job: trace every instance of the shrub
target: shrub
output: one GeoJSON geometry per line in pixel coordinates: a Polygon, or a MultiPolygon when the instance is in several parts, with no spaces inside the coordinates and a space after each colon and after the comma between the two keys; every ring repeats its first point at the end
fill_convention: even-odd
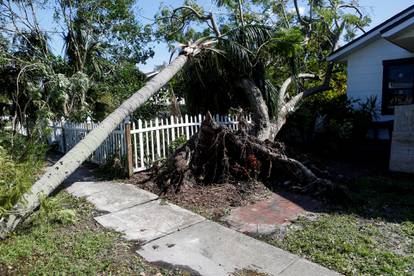
{"type": "Polygon", "coordinates": [[[38,224],[68,224],[72,224],[76,222],[77,218],[77,214],[75,209],[71,209],[65,208],[62,203],[62,198],[56,197],[52,197],[50,198],[43,198],[41,201],[40,210],[35,214],[34,218],[34,222],[38,224]]]}
{"type": "Polygon", "coordinates": [[[345,146],[353,144],[363,141],[366,137],[370,122],[376,117],[376,98],[370,98],[363,102],[356,100],[348,99],[345,92],[337,93],[334,91],[328,91],[307,98],[294,114],[290,117],[286,125],[282,131],[280,137],[287,142],[303,145],[311,145],[315,147],[324,149],[328,152],[337,152],[345,146]]]}
{"type": "Polygon", "coordinates": [[[23,193],[27,191],[31,187],[43,165],[46,147],[42,144],[30,143],[25,136],[15,136],[12,141],[9,133],[1,132],[0,137],[0,217],[6,213],[19,199],[23,193]]]}
{"type": "Polygon", "coordinates": [[[168,148],[169,152],[169,153],[173,153],[179,148],[184,145],[187,141],[186,136],[182,135],[184,136],[181,136],[172,141],[168,148]]]}

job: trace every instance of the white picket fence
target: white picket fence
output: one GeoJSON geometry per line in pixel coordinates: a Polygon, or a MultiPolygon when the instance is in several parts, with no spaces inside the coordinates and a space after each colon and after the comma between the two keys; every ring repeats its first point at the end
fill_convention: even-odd
{"type": "MultiPolygon", "coordinates": [[[[137,172],[145,170],[151,167],[153,163],[166,158],[170,154],[172,142],[179,138],[187,140],[198,131],[204,118],[202,115],[194,116],[186,115],[182,117],[157,118],[147,121],[139,119],[130,123],[130,130],[126,131],[125,125],[128,121],[121,124],[118,127],[102,144],[93,154],[88,160],[99,165],[106,163],[116,156],[126,161],[128,152],[132,153],[132,171],[137,172]],[[125,135],[130,132],[132,148],[128,149],[125,135]]],[[[49,143],[56,143],[60,152],[65,153],[85,137],[90,130],[97,127],[98,123],[93,123],[90,119],[86,122],[82,123],[75,123],[62,121],[51,123],[52,132],[49,139],[49,143]]],[[[238,122],[236,116],[229,115],[223,116],[216,115],[213,119],[220,124],[225,125],[234,130],[238,130],[238,122]]],[[[246,121],[251,122],[250,115],[246,121]]]]}
{"type": "MultiPolygon", "coordinates": [[[[49,144],[57,144],[57,148],[59,152],[64,153],[68,152],[71,149],[86,136],[86,134],[99,125],[99,123],[93,123],[89,117],[85,123],[76,123],[63,120],[51,123],[50,126],[52,130],[51,134],[48,139],[49,144]]],[[[125,124],[120,124],[98,148],[89,158],[88,161],[101,165],[105,164],[115,156],[123,158],[126,154],[125,133],[125,124]]]]}

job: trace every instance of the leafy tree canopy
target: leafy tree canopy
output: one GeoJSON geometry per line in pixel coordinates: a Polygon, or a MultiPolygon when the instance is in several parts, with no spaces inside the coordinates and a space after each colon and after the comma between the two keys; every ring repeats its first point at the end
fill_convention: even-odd
{"type": "Polygon", "coordinates": [[[16,1],[6,0],[0,2],[0,96],[0,113],[14,116],[15,120],[32,129],[40,119],[64,116],[72,119],[83,120],[89,115],[96,120],[102,119],[122,101],[142,85],[145,77],[135,66],[139,63],[144,62],[154,54],[151,48],[146,46],[151,39],[151,28],[142,24],[136,20],[134,13],[136,5],[135,0],[101,0],[97,1],[87,0],[68,1],[58,0],[30,0],[16,1]],[[52,51],[50,46],[52,39],[59,39],[59,35],[65,41],[63,57],[52,51]],[[41,25],[39,18],[45,14],[53,14],[53,27],[41,25]]]}
{"type": "Polygon", "coordinates": [[[339,42],[349,40],[370,23],[369,17],[365,15],[357,1],[323,0],[296,1],[292,0],[216,0],[216,6],[211,10],[206,10],[195,1],[184,1],[182,6],[178,7],[163,6],[156,18],[158,23],[158,36],[173,45],[174,41],[182,42],[208,36],[217,41],[216,51],[205,52],[194,59],[187,69],[179,78],[182,83],[177,90],[182,92],[194,113],[209,110],[215,112],[224,113],[233,107],[250,108],[250,103],[242,91],[240,83],[243,78],[251,79],[260,90],[266,103],[271,118],[277,118],[285,101],[312,87],[324,84],[324,79],[335,80],[335,75],[343,73],[343,66],[336,65],[329,68],[326,58],[337,46],[339,42]],[[281,99],[279,91],[289,77],[293,78],[288,90],[281,99]],[[301,72],[315,77],[300,78],[301,72]]]}

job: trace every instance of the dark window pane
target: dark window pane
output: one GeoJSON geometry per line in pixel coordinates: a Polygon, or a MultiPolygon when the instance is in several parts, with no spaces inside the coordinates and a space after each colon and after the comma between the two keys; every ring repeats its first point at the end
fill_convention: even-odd
{"type": "Polygon", "coordinates": [[[411,88],[413,87],[414,79],[414,65],[401,65],[397,66],[390,66],[388,70],[388,88],[411,88]]]}
{"type": "Polygon", "coordinates": [[[404,89],[405,90],[402,89],[398,90],[389,90],[388,97],[388,104],[392,106],[399,105],[411,104],[413,101],[413,97],[412,90],[404,89]]]}
{"type": "Polygon", "coordinates": [[[383,96],[382,100],[383,106],[383,114],[393,114],[394,106],[401,105],[414,104],[414,60],[407,62],[401,63],[399,60],[395,61],[387,62],[384,66],[384,77],[383,96]]]}

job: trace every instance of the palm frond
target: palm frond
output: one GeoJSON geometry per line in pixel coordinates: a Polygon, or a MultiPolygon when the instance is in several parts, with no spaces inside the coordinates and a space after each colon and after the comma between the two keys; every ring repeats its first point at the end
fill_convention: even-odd
{"type": "Polygon", "coordinates": [[[226,39],[236,41],[239,43],[252,50],[258,49],[261,45],[271,39],[272,35],[271,29],[269,27],[262,25],[246,25],[244,26],[240,26],[229,31],[226,35],[226,39]]]}

